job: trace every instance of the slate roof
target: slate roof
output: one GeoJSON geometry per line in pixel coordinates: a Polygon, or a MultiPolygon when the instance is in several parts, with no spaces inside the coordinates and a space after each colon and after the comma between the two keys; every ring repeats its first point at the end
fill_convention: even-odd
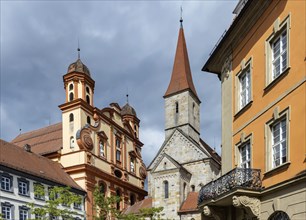
{"type": "Polygon", "coordinates": [[[164,96],[165,97],[172,95],[185,90],[191,90],[195,97],[199,100],[193,83],[191,71],[189,61],[186,43],[183,28],[181,27],[179,31],[179,33],[176,51],[172,73],[171,79],[167,90],[164,96]]]}
{"type": "Polygon", "coordinates": [[[13,144],[0,139],[0,165],[19,171],[41,178],[63,185],[71,187],[78,190],[84,191],[64,170],[61,164],[53,161],[45,157],[38,155],[33,152],[29,152],[20,147],[13,144]]]}
{"type": "Polygon", "coordinates": [[[180,210],[178,211],[179,213],[188,212],[198,211],[197,204],[198,198],[198,194],[200,193],[196,192],[189,192],[186,199],[181,206],[180,210]]]}
{"type": "Polygon", "coordinates": [[[59,151],[62,147],[62,122],[55,124],[35,130],[18,135],[18,136],[10,142],[20,147],[22,147],[26,144],[27,144],[31,145],[32,151],[37,154],[41,155],[45,155],[51,153],[53,153],[59,151]]]}

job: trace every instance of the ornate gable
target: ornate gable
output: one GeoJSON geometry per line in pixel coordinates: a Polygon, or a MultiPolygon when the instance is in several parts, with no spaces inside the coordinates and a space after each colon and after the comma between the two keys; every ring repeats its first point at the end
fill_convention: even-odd
{"type": "Polygon", "coordinates": [[[182,130],[178,129],[176,129],[168,139],[164,142],[156,156],[153,160],[149,166],[148,170],[152,170],[161,159],[163,156],[163,154],[166,154],[173,158],[180,164],[186,163],[203,159],[211,156],[204,150],[202,146],[201,146],[192,139],[185,134],[182,130]]]}

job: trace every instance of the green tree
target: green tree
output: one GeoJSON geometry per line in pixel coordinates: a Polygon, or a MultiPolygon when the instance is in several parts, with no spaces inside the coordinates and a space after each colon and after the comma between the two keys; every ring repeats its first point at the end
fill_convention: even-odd
{"type": "MultiPolygon", "coordinates": [[[[81,204],[82,199],[81,196],[77,195],[71,191],[70,187],[65,187],[53,186],[55,187],[50,187],[48,190],[49,195],[49,199],[45,201],[45,205],[41,207],[39,207],[35,206],[35,203],[29,203],[28,205],[30,208],[32,213],[36,215],[37,216],[41,216],[41,219],[49,219],[49,216],[58,217],[62,217],[66,219],[73,219],[73,215],[77,213],[69,208],[72,204],[81,204]],[[59,206],[62,205],[61,207],[59,206]]],[[[43,185],[39,184],[35,184],[34,187],[34,194],[36,198],[44,198],[45,196],[45,190],[43,185]]]]}

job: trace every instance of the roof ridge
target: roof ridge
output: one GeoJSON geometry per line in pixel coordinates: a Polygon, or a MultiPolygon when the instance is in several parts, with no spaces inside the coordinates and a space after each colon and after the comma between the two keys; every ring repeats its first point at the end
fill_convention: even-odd
{"type": "Polygon", "coordinates": [[[57,125],[61,124],[61,122],[54,124],[44,127],[40,128],[30,131],[20,134],[14,139],[12,140],[13,143],[17,143],[22,141],[26,139],[31,139],[44,135],[49,134],[53,132],[61,130],[61,128],[59,128],[52,130],[51,131],[40,134],[33,136],[31,136],[27,138],[25,138],[25,136],[30,134],[33,133],[34,133],[40,130],[46,129],[51,127],[55,127],[57,125]],[[18,140],[17,141],[16,138],[17,139],[20,138],[22,139],[18,140]],[[24,137],[23,138],[22,138],[20,137],[24,137]],[[16,141],[14,141],[14,140],[16,140],[16,141]]]}

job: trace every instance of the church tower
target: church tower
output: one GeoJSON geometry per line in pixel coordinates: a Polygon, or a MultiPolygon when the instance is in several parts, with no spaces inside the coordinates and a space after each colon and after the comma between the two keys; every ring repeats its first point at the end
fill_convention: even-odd
{"type": "Polygon", "coordinates": [[[74,62],[69,65],[67,72],[63,77],[64,86],[66,97],[66,102],[58,107],[62,110],[63,142],[63,152],[69,152],[77,149],[76,136],[77,131],[83,127],[87,124],[92,124],[94,120],[93,119],[93,100],[95,81],[91,77],[90,72],[87,66],[81,61],[80,56],[80,50],[78,47],[78,59],[74,62]]]}
{"type": "Polygon", "coordinates": [[[183,25],[182,26],[183,19],[180,20],[181,23],[174,62],[171,79],[167,90],[164,96],[165,104],[165,131],[166,139],[173,133],[176,128],[178,128],[182,130],[189,136],[197,142],[199,141],[200,137],[200,101],[193,83],[189,62],[187,48],[185,40],[183,25]]]}

